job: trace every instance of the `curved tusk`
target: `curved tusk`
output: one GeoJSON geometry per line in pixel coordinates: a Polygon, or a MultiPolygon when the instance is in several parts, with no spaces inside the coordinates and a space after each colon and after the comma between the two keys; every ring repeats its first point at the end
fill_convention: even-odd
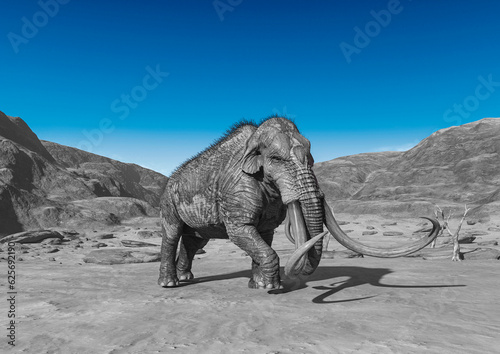
{"type": "MultiPolygon", "coordinates": [[[[304,219],[300,205],[298,201],[295,201],[288,204],[288,212],[290,224],[291,232],[295,241],[296,250],[303,244],[307,241],[307,232],[304,219]]],[[[307,259],[303,257],[301,262],[297,262],[298,271],[300,272],[305,267],[307,259]]]]}
{"type": "Polygon", "coordinates": [[[285,234],[287,238],[291,243],[295,244],[295,241],[290,229],[291,229],[291,224],[289,214],[288,212],[285,219],[284,228],[285,234]]]}
{"type": "Polygon", "coordinates": [[[327,228],[335,239],[346,248],[364,255],[376,257],[387,258],[404,256],[415,252],[423,248],[432,242],[437,236],[441,228],[439,222],[435,219],[425,217],[421,217],[428,220],[433,224],[433,229],[430,234],[420,239],[419,240],[403,246],[392,248],[384,248],[370,247],[348,237],[341,229],[336,221],[330,208],[324,199],[325,223],[327,228]]]}
{"type": "Polygon", "coordinates": [[[287,262],[284,269],[286,277],[292,278],[296,278],[298,274],[300,274],[301,269],[297,269],[297,265],[304,257],[304,256],[314,245],[317,242],[326,235],[329,231],[324,231],[306,242],[296,249],[296,250],[291,256],[287,262]]]}

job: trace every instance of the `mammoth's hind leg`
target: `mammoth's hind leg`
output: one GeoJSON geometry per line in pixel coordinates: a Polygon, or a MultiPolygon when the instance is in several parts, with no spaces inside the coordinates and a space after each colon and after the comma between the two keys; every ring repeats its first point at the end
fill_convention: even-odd
{"type": "Polygon", "coordinates": [[[162,239],[161,254],[160,275],[158,280],[158,284],[163,287],[174,287],[179,285],[179,280],[177,276],[176,265],[176,253],[180,237],[181,237],[184,223],[175,214],[169,207],[165,209],[162,209],[161,220],[163,234],[162,239]]]}
{"type": "Polygon", "coordinates": [[[192,229],[188,230],[187,231],[185,227],[185,231],[182,236],[182,241],[179,248],[179,254],[176,265],[178,277],[180,281],[184,281],[193,279],[194,277],[191,271],[193,259],[197,251],[202,248],[208,243],[208,239],[203,238],[192,229]]]}

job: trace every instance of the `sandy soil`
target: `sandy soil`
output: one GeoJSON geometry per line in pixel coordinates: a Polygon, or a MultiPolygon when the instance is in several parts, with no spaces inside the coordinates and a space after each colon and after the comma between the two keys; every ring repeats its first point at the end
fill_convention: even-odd
{"type": "MultiPolygon", "coordinates": [[[[163,289],[156,285],[159,263],[109,265],[89,264],[82,261],[85,255],[94,250],[94,230],[86,230],[79,239],[63,245],[33,244],[17,253],[23,260],[17,262],[16,345],[13,349],[7,343],[5,326],[0,345],[0,351],[28,353],[93,353],[408,353],[498,353],[500,326],[500,307],[496,305],[500,286],[498,279],[499,260],[482,260],[451,262],[450,257],[381,259],[371,258],[345,258],[342,252],[329,254],[335,258],[324,259],[314,275],[300,281],[284,280],[284,289],[279,291],[254,290],[246,288],[250,273],[250,259],[237,247],[225,240],[212,240],[205,249],[206,253],[196,257],[193,272],[198,279],[174,289],[163,289]],[[47,253],[56,246],[59,252],[47,253]]],[[[380,236],[383,231],[403,231],[407,235],[418,228],[415,221],[398,221],[398,225],[382,226],[387,220],[374,217],[357,217],[339,215],[338,220],[351,220],[342,228],[355,230],[349,235],[359,235],[371,225],[379,234],[359,237],[367,242],[387,245],[399,243],[406,237],[380,236]]],[[[116,238],[97,241],[109,244],[107,249],[120,246],[120,239],[138,239],[136,231],[157,229],[156,219],[135,219],[111,230],[116,238]]],[[[490,223],[464,226],[463,233],[483,232],[477,241],[499,240],[500,232],[485,231],[499,224],[490,223]]],[[[279,230],[274,239],[283,266],[294,248],[279,230]]],[[[340,251],[342,247],[332,241],[328,249],[340,251]]],[[[7,308],[2,300],[1,311],[5,324],[7,308]]],[[[154,237],[142,241],[160,244],[160,238],[154,237]]],[[[5,298],[7,292],[6,281],[1,281],[1,288],[5,298]]],[[[7,263],[3,258],[0,265],[6,275],[7,263]]]]}

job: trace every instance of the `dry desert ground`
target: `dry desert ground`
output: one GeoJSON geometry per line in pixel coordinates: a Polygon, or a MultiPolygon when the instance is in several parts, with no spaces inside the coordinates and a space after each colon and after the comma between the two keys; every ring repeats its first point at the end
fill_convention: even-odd
{"type": "MultiPolygon", "coordinates": [[[[228,240],[212,240],[205,248],[206,253],[197,255],[193,267],[196,279],[177,288],[165,289],[157,286],[159,246],[124,248],[122,241],[127,240],[160,244],[158,218],[141,217],[125,221],[122,225],[99,229],[78,230],[78,234],[59,242],[46,242],[16,245],[16,347],[8,346],[5,334],[1,344],[1,352],[79,354],[164,353],[497,353],[500,343],[500,308],[497,303],[500,286],[498,275],[500,261],[481,256],[458,262],[451,262],[451,249],[442,238],[434,250],[428,248],[412,257],[384,259],[354,257],[333,240],[317,271],[310,277],[299,280],[283,279],[283,290],[254,290],[247,287],[250,270],[250,258],[228,240]],[[87,255],[112,250],[136,251],[136,258],[153,262],[118,264],[85,263],[87,255]],[[95,247],[100,242],[108,247],[95,247]]],[[[418,228],[419,219],[398,220],[396,225],[387,225],[389,220],[373,216],[340,215],[336,219],[350,221],[341,227],[368,244],[391,245],[403,242],[418,228]],[[377,235],[360,236],[367,226],[373,227],[377,235]],[[404,232],[405,236],[381,236],[386,231],[404,232]]],[[[464,225],[462,232],[477,235],[474,243],[461,246],[465,253],[487,244],[490,250],[499,250],[494,241],[499,241],[500,232],[490,231],[500,226],[499,218],[472,225],[464,225]]],[[[276,231],[274,246],[283,266],[294,249],[281,228],[276,231]]],[[[0,267],[6,272],[7,266],[4,243],[0,267]]],[[[3,294],[7,293],[6,282],[2,282],[3,294]]],[[[2,313],[8,311],[3,300],[2,313]]]]}

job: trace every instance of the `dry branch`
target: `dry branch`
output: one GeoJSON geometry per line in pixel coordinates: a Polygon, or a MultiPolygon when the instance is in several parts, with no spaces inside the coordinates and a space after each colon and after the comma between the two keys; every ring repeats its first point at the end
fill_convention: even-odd
{"type": "MultiPolygon", "coordinates": [[[[459,233],[461,229],[463,223],[468,213],[471,209],[464,205],[464,212],[456,230],[453,234],[449,227],[449,222],[452,216],[451,210],[446,218],[444,211],[437,205],[435,205],[436,209],[435,210],[435,216],[439,221],[438,211],[441,215],[442,223],[442,228],[438,237],[442,235],[445,229],[451,237],[453,244],[452,261],[460,261],[460,246],[458,241],[459,239],[459,233]]],[[[435,248],[435,243],[436,239],[431,243],[431,247],[435,248]]]]}

